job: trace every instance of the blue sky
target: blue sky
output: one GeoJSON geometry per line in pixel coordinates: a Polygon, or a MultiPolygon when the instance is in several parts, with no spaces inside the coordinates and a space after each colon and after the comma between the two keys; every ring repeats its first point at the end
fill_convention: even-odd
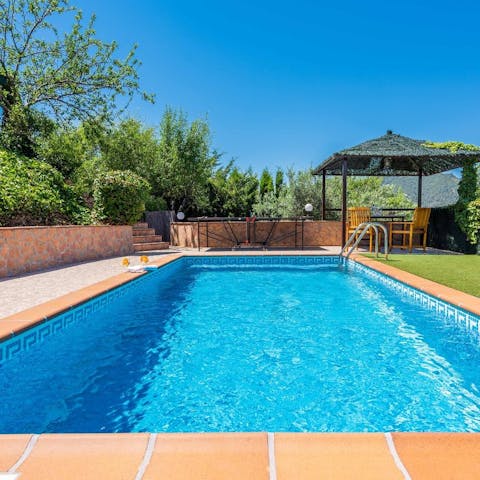
{"type": "Polygon", "coordinates": [[[474,1],[404,1],[400,2],[344,0],[340,2],[304,1],[234,1],[122,0],[73,0],[86,14],[97,13],[97,35],[104,40],[117,40],[124,51],[135,42],[139,45],[138,56],[143,64],[140,70],[143,89],[156,94],[156,105],[135,101],[130,108],[130,114],[156,126],[166,105],[183,109],[191,119],[207,115],[214,137],[214,146],[225,154],[225,160],[235,157],[239,165],[259,171],[266,166],[304,168],[316,165],[335,151],[384,134],[387,129],[408,136],[438,141],[457,140],[480,144],[480,37],[478,33],[479,4],[474,1]]]}

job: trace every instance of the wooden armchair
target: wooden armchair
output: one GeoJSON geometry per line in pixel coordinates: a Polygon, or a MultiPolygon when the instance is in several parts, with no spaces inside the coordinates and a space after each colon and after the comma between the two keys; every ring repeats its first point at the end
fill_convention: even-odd
{"type": "Polygon", "coordinates": [[[413,220],[404,222],[393,222],[390,224],[389,239],[390,250],[393,246],[393,236],[401,234],[402,236],[402,243],[399,248],[408,248],[408,249],[410,254],[414,246],[422,246],[424,251],[426,251],[426,247],[428,226],[431,208],[423,208],[417,207],[414,212],[413,220]],[[414,245],[413,241],[416,234],[419,237],[420,243],[414,245]],[[408,239],[408,247],[407,246],[407,237],[408,239]]]}
{"type": "MultiPolygon", "coordinates": [[[[371,218],[371,212],[369,207],[349,207],[348,210],[348,222],[346,232],[346,241],[360,224],[365,222],[369,222],[371,218]]],[[[370,243],[369,246],[370,251],[372,251],[372,246],[373,238],[371,230],[366,233],[366,237],[368,235],[370,243]]],[[[357,238],[359,236],[361,232],[357,232],[357,238]]]]}

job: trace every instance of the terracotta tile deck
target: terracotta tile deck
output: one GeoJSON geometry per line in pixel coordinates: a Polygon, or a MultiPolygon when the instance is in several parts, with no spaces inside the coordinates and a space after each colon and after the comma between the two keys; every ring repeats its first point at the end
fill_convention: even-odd
{"type": "MultiPolygon", "coordinates": [[[[239,433],[196,434],[88,434],[0,435],[0,480],[18,476],[20,480],[54,480],[127,479],[137,480],[170,479],[215,480],[219,479],[274,480],[346,479],[361,480],[419,479],[423,480],[480,479],[480,434],[404,433],[343,434],[239,433]]],[[[22,330],[55,314],[131,280],[137,274],[121,273],[114,276],[0,320],[0,339],[22,330]]],[[[372,260],[356,256],[357,260],[402,281],[474,312],[480,315],[480,300],[372,260]]],[[[196,251],[162,257],[153,263],[161,265],[187,254],[198,255],[196,251]]],[[[215,255],[257,255],[265,252],[214,252],[215,255]]],[[[299,253],[319,255],[318,251],[299,253]]],[[[283,252],[273,251],[266,254],[277,255],[283,252]]],[[[283,254],[299,254],[289,251],[283,254]]],[[[322,254],[331,254],[336,252],[328,251],[322,254]]]]}
{"type": "Polygon", "coordinates": [[[95,434],[41,435],[37,438],[28,435],[0,436],[0,480],[5,473],[20,473],[19,480],[155,480],[159,479],[178,480],[370,480],[401,480],[405,479],[434,480],[478,480],[480,476],[480,434],[450,434],[406,433],[392,434],[390,445],[386,434],[355,434],[219,433],[215,434],[95,434]]]}

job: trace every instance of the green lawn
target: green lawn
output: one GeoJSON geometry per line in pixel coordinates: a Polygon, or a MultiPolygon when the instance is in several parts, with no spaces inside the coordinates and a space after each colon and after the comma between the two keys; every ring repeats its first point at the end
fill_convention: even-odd
{"type": "MultiPolygon", "coordinates": [[[[380,256],[377,260],[411,273],[470,294],[480,297],[480,255],[442,255],[402,254],[390,254],[388,262],[380,256]]],[[[373,254],[365,254],[369,257],[374,258],[373,254]]]]}

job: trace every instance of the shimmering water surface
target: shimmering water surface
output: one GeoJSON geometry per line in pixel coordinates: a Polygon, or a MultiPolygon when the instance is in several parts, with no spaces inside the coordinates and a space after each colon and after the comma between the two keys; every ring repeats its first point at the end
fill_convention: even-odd
{"type": "Polygon", "coordinates": [[[293,265],[187,265],[181,260],[141,281],[117,303],[54,336],[0,366],[0,432],[109,432],[248,431],[480,431],[480,352],[478,336],[407,299],[399,298],[389,287],[360,273],[336,267],[293,265]]]}

